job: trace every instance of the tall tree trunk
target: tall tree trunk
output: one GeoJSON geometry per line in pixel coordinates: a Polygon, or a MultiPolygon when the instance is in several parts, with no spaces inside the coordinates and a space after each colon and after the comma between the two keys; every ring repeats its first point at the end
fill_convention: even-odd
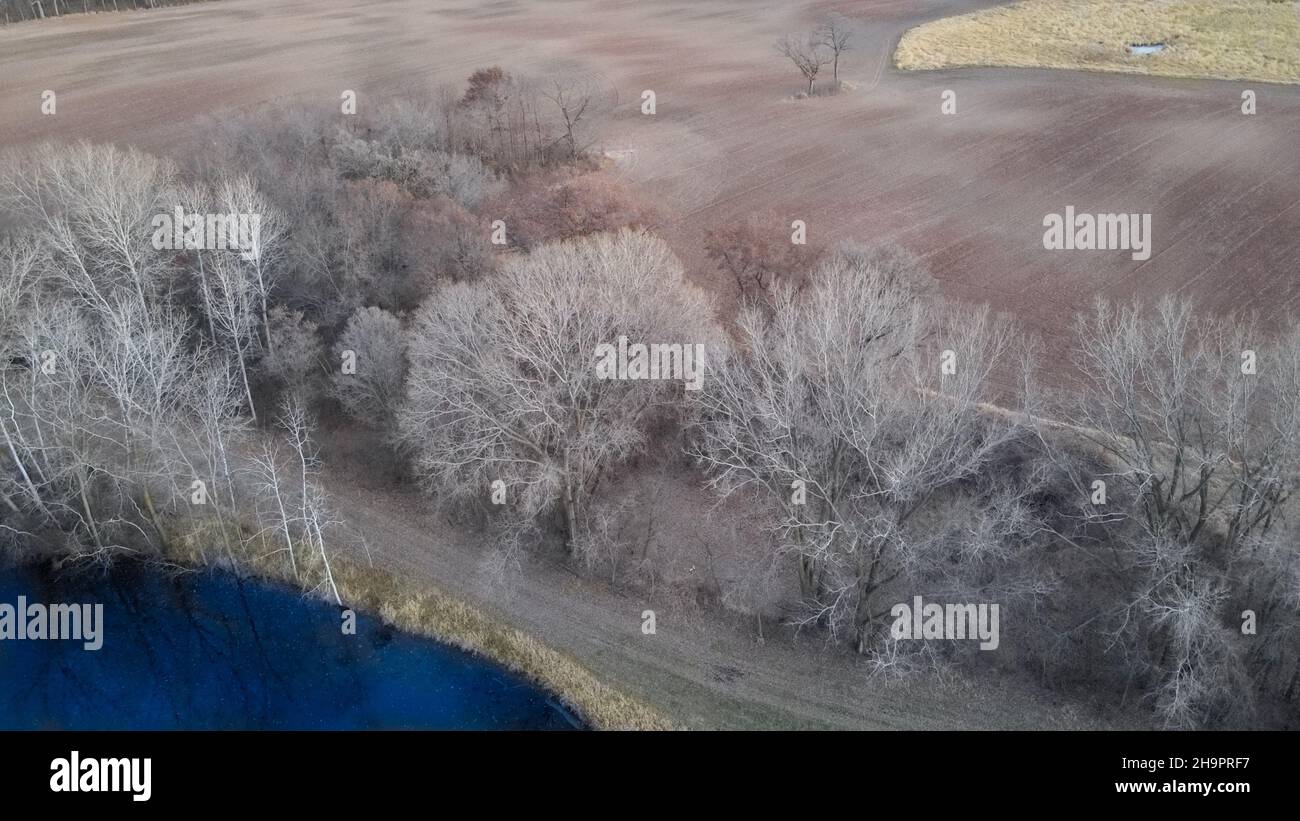
{"type": "Polygon", "coordinates": [[[79,495],[86,521],[96,546],[100,551],[104,550],[104,545],[89,502],[83,468],[78,468],[75,472],[78,484],[79,495]]]}
{"type": "Polygon", "coordinates": [[[324,544],[323,534],[320,529],[318,520],[313,519],[312,529],[325,569],[326,575],[337,604],[342,607],[341,597],[332,574],[332,570],[324,544]]]}
{"type": "Polygon", "coordinates": [[[217,336],[211,310],[206,306],[210,306],[209,294],[202,254],[201,252],[195,252],[199,267],[200,283],[202,291],[203,304],[205,308],[204,313],[207,318],[207,322],[211,338],[215,343],[217,336]]]}
{"type": "Polygon", "coordinates": [[[245,358],[242,353],[238,356],[242,382],[244,386],[250,413],[253,422],[257,423],[257,416],[252,395],[246,367],[245,358]]]}
{"type": "Polygon", "coordinates": [[[167,536],[160,517],[153,500],[151,492],[146,484],[143,490],[143,498],[149,518],[157,533],[161,546],[165,551],[168,546],[167,536]]]}
{"type": "Polygon", "coordinates": [[[22,461],[20,460],[6,425],[0,424],[0,433],[3,433],[10,457],[16,466],[29,496],[35,506],[48,519],[53,517],[41,498],[22,461]]]}

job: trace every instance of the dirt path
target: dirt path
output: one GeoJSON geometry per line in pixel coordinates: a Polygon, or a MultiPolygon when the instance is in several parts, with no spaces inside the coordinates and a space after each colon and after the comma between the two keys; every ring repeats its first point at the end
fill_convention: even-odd
{"type": "MultiPolygon", "coordinates": [[[[354,479],[358,472],[336,466],[328,479],[337,512],[363,541],[376,564],[412,578],[427,579],[575,657],[609,684],[639,697],[686,727],[739,729],[856,728],[861,729],[1098,728],[1112,725],[1077,703],[1002,677],[983,676],[976,682],[940,685],[913,678],[903,683],[869,682],[860,660],[815,638],[796,639],[784,631],[759,643],[754,622],[664,597],[648,599],[578,576],[551,560],[532,560],[508,588],[488,583],[480,567],[485,546],[475,537],[429,513],[429,500],[407,489],[369,486],[354,479]],[[647,608],[656,610],[657,634],[641,634],[641,613],[647,608]]],[[[358,542],[344,549],[361,550],[358,542]]]]}

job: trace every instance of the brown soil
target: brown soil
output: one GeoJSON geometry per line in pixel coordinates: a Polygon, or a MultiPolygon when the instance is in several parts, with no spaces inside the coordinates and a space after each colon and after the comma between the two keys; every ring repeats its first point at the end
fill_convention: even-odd
{"type": "Polygon", "coordinates": [[[474,68],[495,63],[527,74],[574,68],[601,74],[619,92],[619,113],[602,129],[601,148],[620,152],[621,172],[657,198],[674,220],[662,227],[696,277],[729,295],[734,287],[706,265],[700,243],[704,230],[767,209],[807,222],[812,242],[895,239],[925,257],[951,294],[1010,310],[1054,344],[1068,315],[1098,295],[1125,296],[1187,291],[1215,308],[1258,310],[1268,319],[1295,311],[1300,282],[1289,269],[1300,248],[1300,155],[1292,149],[1300,126],[1300,87],[1254,84],[1260,113],[1242,116],[1239,97],[1246,84],[1014,69],[901,72],[891,68],[890,53],[902,31],[918,22],[991,4],[975,0],[866,0],[801,4],[775,0],[647,0],[643,2],[422,0],[291,0],[282,3],[224,0],[156,11],[78,16],[0,30],[0,145],[52,138],[126,141],[161,150],[200,150],[194,118],[228,107],[283,100],[337,110],[342,89],[357,90],[362,107],[410,88],[463,80],[474,68]],[[840,9],[861,27],[840,74],[856,88],[837,95],[794,101],[802,80],[771,47],[779,33],[807,27],[824,8],[840,9]],[[1042,217],[1070,205],[1082,212],[1152,212],[1156,244],[1151,259],[1140,263],[1123,251],[1065,252],[1042,249],[1042,217]],[[659,112],[652,119],[639,113],[641,90],[656,90],[659,112]],[[59,92],[57,116],[39,114],[43,89],[59,92]],[[957,92],[958,114],[942,116],[939,97],[946,88],[957,92]]]}

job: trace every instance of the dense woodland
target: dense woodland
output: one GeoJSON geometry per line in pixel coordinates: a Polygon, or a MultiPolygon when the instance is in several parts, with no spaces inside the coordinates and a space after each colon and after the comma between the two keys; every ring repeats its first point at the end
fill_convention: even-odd
{"type": "Polygon", "coordinates": [[[1064,691],[1107,691],[1115,703],[1141,701],[1166,726],[1294,725],[1300,700],[1300,557],[1292,505],[1300,463],[1300,327],[1261,328],[1247,317],[1212,317],[1175,298],[1152,305],[1099,303],[1073,323],[1073,361],[1044,363],[1011,319],[945,299],[921,263],[901,249],[848,242],[819,254],[795,249],[762,218],[706,238],[707,259],[737,285],[733,295],[703,291],[655,229],[656,212],[601,171],[588,140],[607,102],[581,78],[520,78],[493,67],[475,73],[464,88],[393,102],[371,115],[351,117],[275,108],[209,123],[205,159],[187,167],[119,145],[47,145],[7,153],[0,162],[0,547],[19,558],[75,565],[166,554],[169,541],[198,543],[212,560],[272,552],[298,574],[306,564],[333,598],[328,557],[349,535],[321,476],[321,420],[374,433],[401,474],[449,512],[472,510],[500,547],[502,573],[521,573],[518,555],[541,550],[603,581],[620,511],[606,496],[612,477],[635,477],[635,457],[654,447],[682,452],[702,487],[751,511],[768,535],[753,573],[787,573],[799,592],[786,621],[863,655],[881,676],[997,664],[1064,691]],[[937,600],[999,603],[1017,618],[994,662],[970,646],[891,638],[889,607],[920,593],[937,600]],[[621,337],[705,345],[708,365],[699,392],[672,381],[598,379],[594,350],[621,337]],[[187,212],[260,214],[257,246],[241,251],[155,248],[153,219],[181,207],[187,212]],[[509,489],[508,505],[486,503],[495,482],[509,489]],[[720,299],[740,302],[734,321],[721,322],[720,299]],[[1043,371],[1071,374],[1043,387],[1043,371]]]}

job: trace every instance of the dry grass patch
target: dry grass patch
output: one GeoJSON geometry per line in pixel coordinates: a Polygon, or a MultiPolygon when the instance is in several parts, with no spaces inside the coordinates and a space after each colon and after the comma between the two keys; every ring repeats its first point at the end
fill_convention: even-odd
{"type": "Polygon", "coordinates": [[[1285,83],[1300,83],[1300,5],[1294,0],[1026,0],[1014,4],[931,22],[905,32],[894,57],[897,67],[905,69],[931,69],[967,66],[1036,67],[1140,73],[1165,76],[1249,80],[1285,83]],[[1166,43],[1163,53],[1136,56],[1127,52],[1129,44],[1166,43]]]}

